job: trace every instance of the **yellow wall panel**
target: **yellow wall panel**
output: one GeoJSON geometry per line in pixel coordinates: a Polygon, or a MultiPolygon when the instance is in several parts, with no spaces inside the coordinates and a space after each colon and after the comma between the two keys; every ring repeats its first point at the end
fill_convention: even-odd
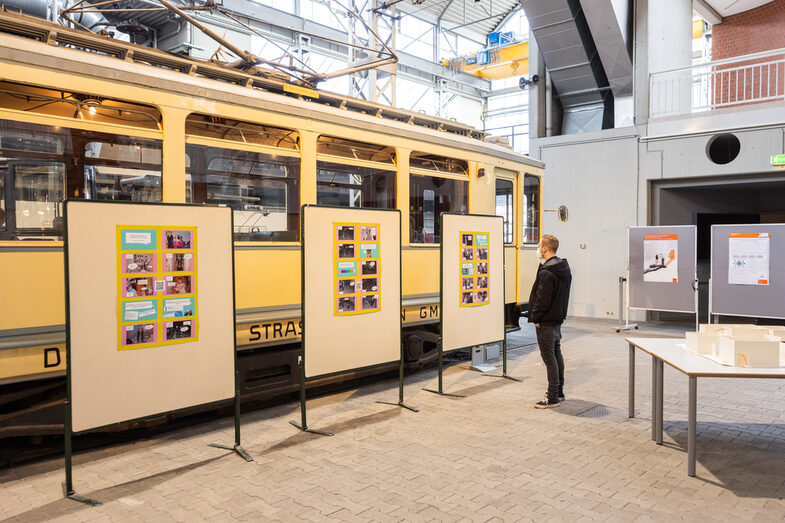
{"type": "Polygon", "coordinates": [[[301,296],[300,291],[300,275],[301,255],[299,249],[277,250],[272,249],[256,250],[235,250],[235,272],[236,306],[237,310],[252,308],[299,304],[301,296]]]}
{"type": "Polygon", "coordinates": [[[439,293],[439,249],[429,248],[415,249],[407,249],[402,252],[402,263],[403,277],[402,282],[403,292],[403,296],[435,293],[439,293]]]}

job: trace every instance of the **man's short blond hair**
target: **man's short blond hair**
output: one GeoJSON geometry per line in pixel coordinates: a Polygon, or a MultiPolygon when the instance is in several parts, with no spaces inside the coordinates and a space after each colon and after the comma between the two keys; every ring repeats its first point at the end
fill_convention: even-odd
{"type": "Polygon", "coordinates": [[[559,245],[559,240],[554,236],[550,234],[546,234],[542,236],[541,245],[545,247],[549,250],[555,254],[557,252],[559,245]]]}

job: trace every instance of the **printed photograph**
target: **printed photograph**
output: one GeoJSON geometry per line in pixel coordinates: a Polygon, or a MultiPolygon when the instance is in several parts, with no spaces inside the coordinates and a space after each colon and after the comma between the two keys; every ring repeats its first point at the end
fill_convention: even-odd
{"type": "Polygon", "coordinates": [[[364,226],[360,228],[360,241],[377,241],[378,237],[377,227],[368,226],[364,226]]]}
{"type": "Polygon", "coordinates": [[[193,292],[192,283],[192,275],[182,275],[180,276],[167,276],[166,278],[165,295],[185,294],[189,294],[193,292]]]}
{"type": "Polygon", "coordinates": [[[473,249],[469,248],[465,248],[463,249],[462,250],[462,259],[465,261],[471,261],[474,259],[473,256],[473,249]]]}
{"type": "Polygon", "coordinates": [[[355,226],[336,226],[336,234],[337,240],[342,241],[355,241],[355,226]]]}
{"type": "Polygon", "coordinates": [[[477,263],[477,273],[480,274],[488,274],[488,263],[486,262],[479,262],[481,263],[477,263]]]}
{"type": "Polygon", "coordinates": [[[354,312],[356,309],[356,297],[344,297],[342,298],[338,298],[337,303],[337,312],[341,313],[346,312],[354,312]]]}
{"type": "Polygon", "coordinates": [[[164,256],[165,263],[164,272],[189,272],[193,270],[193,255],[190,253],[165,253],[164,256]]]}
{"type": "Polygon", "coordinates": [[[488,287],[488,278],[487,276],[477,277],[477,288],[480,289],[487,289],[488,287]]]}
{"type": "Polygon", "coordinates": [[[379,304],[379,297],[376,293],[372,295],[367,295],[362,297],[361,302],[361,310],[377,309],[379,304]]]}
{"type": "Polygon", "coordinates": [[[189,338],[193,337],[192,320],[186,320],[182,321],[165,322],[165,341],[189,338]]]}
{"type": "Polygon", "coordinates": [[[123,259],[123,273],[152,273],[156,272],[156,253],[127,253],[122,255],[123,259]]]}
{"type": "Polygon", "coordinates": [[[461,275],[464,276],[473,276],[474,274],[474,263],[462,263],[461,266],[461,275]]]}
{"type": "Polygon", "coordinates": [[[163,249],[192,249],[192,231],[173,230],[164,231],[162,236],[163,240],[163,249]]]}
{"type": "Polygon", "coordinates": [[[378,274],[378,261],[365,261],[361,263],[361,275],[374,275],[378,274]]]}
{"type": "Polygon", "coordinates": [[[374,259],[379,257],[379,247],[378,243],[359,243],[359,258],[368,259],[374,259]]]}
{"type": "Polygon", "coordinates": [[[379,289],[378,278],[366,278],[362,280],[362,292],[377,292],[379,289]]]}
{"type": "Polygon", "coordinates": [[[473,235],[471,234],[462,234],[462,246],[467,247],[472,247],[474,242],[473,241],[473,235]]]}
{"type": "Polygon", "coordinates": [[[348,259],[355,258],[355,244],[337,244],[337,257],[340,259],[348,259]]]}
{"type": "Polygon", "coordinates": [[[488,249],[486,248],[478,248],[477,251],[477,259],[480,260],[488,260],[488,249]]]}
{"type": "Polygon", "coordinates": [[[130,325],[125,327],[125,337],[123,345],[136,345],[157,342],[156,327],[156,323],[147,323],[149,324],[130,325]]]}
{"type": "Polygon", "coordinates": [[[137,277],[131,278],[124,278],[124,297],[128,298],[133,297],[151,296],[155,295],[154,284],[154,278],[150,277],[145,277],[141,278],[137,277]]]}
{"type": "Polygon", "coordinates": [[[165,299],[163,302],[163,318],[185,317],[194,316],[195,311],[194,298],[189,297],[187,298],[181,298],[165,299]]]}
{"type": "Polygon", "coordinates": [[[487,290],[481,290],[483,291],[478,291],[476,294],[476,299],[477,303],[484,303],[488,302],[488,296],[489,294],[487,290]]]}
{"type": "Polygon", "coordinates": [[[465,290],[470,290],[474,289],[474,278],[470,277],[466,277],[468,278],[462,278],[462,289],[465,290]]]}
{"type": "Polygon", "coordinates": [[[473,293],[471,292],[462,292],[461,295],[461,304],[466,305],[473,304],[473,293]]]}
{"type": "Polygon", "coordinates": [[[339,295],[354,294],[356,291],[356,281],[353,279],[343,279],[338,281],[337,292],[339,295]]]}

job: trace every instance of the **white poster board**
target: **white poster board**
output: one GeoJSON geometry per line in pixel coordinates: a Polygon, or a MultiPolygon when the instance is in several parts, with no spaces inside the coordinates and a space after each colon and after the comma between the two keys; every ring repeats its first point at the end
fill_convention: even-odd
{"type": "Polygon", "coordinates": [[[66,202],[66,226],[67,352],[73,432],[77,432],[235,397],[235,363],[232,217],[230,208],[187,205],[120,203],[72,200],[66,202]]]}
{"type": "Polygon", "coordinates": [[[770,277],[770,246],[771,234],[767,232],[729,232],[728,237],[728,284],[735,285],[769,285],[770,277]]]}
{"type": "Polygon", "coordinates": [[[401,359],[401,265],[400,212],[395,210],[358,209],[305,205],[302,212],[303,242],[303,349],[306,377],[310,378],[397,361],[401,359]]]}
{"type": "Polygon", "coordinates": [[[496,216],[467,215],[446,213],[441,215],[441,299],[442,349],[446,351],[504,340],[504,263],[503,218],[496,216]]]}

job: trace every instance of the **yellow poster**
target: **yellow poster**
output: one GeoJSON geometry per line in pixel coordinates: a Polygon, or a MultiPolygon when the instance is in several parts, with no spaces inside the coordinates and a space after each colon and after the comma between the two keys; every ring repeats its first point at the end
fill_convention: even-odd
{"type": "Polygon", "coordinates": [[[197,231],[195,227],[144,226],[118,225],[117,229],[118,287],[117,307],[118,325],[118,350],[130,350],[196,341],[198,337],[197,296],[197,262],[196,253],[197,231]]]}
{"type": "Polygon", "coordinates": [[[377,312],[381,310],[380,295],[380,225],[376,223],[333,223],[334,240],[333,249],[334,280],[333,284],[334,298],[334,315],[347,315],[377,312]]]}
{"type": "Polygon", "coordinates": [[[460,307],[488,305],[489,301],[489,232],[460,231],[460,258],[459,263],[460,307]]]}

